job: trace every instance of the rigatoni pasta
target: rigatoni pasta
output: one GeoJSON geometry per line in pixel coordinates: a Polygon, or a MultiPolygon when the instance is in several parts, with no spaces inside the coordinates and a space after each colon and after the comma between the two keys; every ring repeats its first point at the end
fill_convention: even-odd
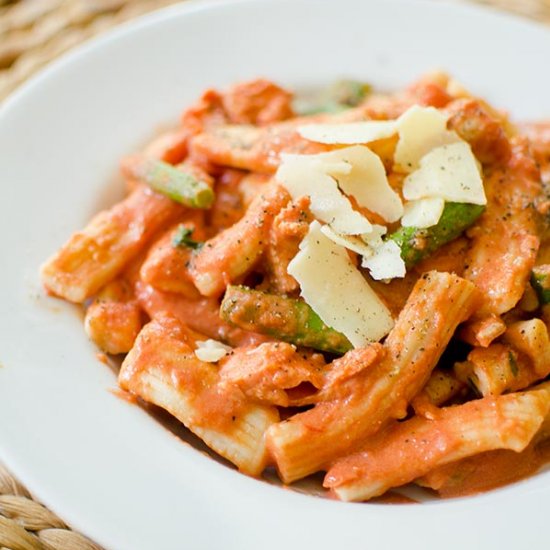
{"type": "Polygon", "coordinates": [[[221,384],[216,366],[197,359],[194,352],[197,336],[173,318],[159,318],[148,323],[140,333],[133,348],[123,362],[119,377],[121,387],[170,412],[188,428],[202,438],[206,444],[222,456],[233,462],[243,472],[252,475],[260,475],[266,464],[267,456],[263,435],[268,427],[279,419],[277,410],[273,407],[257,405],[248,401],[235,385],[221,384]]]}
{"type": "Polygon", "coordinates": [[[364,500],[384,493],[387,489],[407,483],[442,465],[476,454],[496,449],[509,449],[519,452],[523,451],[539,429],[550,408],[548,389],[533,390],[524,394],[512,394],[496,398],[487,398],[466,403],[455,407],[443,408],[434,419],[413,418],[402,423],[396,423],[376,436],[359,452],[336,462],[328,471],[324,484],[333,490],[342,500],[364,500]]]}
{"type": "Polygon", "coordinates": [[[209,90],[183,113],[179,125],[120,162],[129,196],[97,216],[42,266],[42,279],[47,292],[84,306],[86,333],[104,353],[124,356],[118,379],[121,389],[168,411],[220,455],[246,474],[260,477],[266,468],[275,468],[286,485],[320,471],[326,471],[324,486],[342,500],[367,500],[408,482],[431,488],[445,496],[485,489],[529,474],[543,463],[541,447],[550,437],[550,390],[544,381],[550,374],[550,232],[548,228],[550,168],[549,122],[519,125],[442,74],[433,74],[394,94],[377,94],[366,84],[346,80],[316,101],[298,104],[291,93],[264,79],[241,83],[224,92],[209,90]],[[471,472],[492,467],[490,484],[471,472]]]}
{"type": "MultiPolygon", "coordinates": [[[[290,482],[324,468],[339,456],[351,450],[364,438],[372,435],[391,419],[405,417],[407,404],[424,386],[457,325],[472,313],[476,304],[475,287],[467,281],[449,274],[429,272],[419,280],[381,350],[379,361],[372,367],[350,379],[344,384],[337,399],[330,401],[323,401],[311,410],[294,416],[281,424],[274,425],[267,433],[267,440],[283,481],[290,482]],[[437,313],[433,317],[429,312],[429,303],[437,313]]],[[[360,356],[354,360],[363,361],[360,356]]]]}
{"type": "Polygon", "coordinates": [[[133,258],[143,249],[149,239],[156,231],[182,213],[182,208],[176,203],[161,195],[153,193],[150,189],[144,186],[139,186],[126,199],[109,210],[100,213],[80,232],[75,233],[67,243],[42,267],[42,278],[45,285],[51,292],[70,301],[80,303],[91,297],[120,273],[129,262],[133,258]]]}

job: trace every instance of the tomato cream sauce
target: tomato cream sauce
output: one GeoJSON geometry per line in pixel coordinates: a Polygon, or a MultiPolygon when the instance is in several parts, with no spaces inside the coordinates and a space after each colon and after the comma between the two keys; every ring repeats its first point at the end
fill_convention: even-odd
{"type": "MultiPolygon", "coordinates": [[[[550,365],[543,364],[540,332],[512,337],[513,322],[537,317],[544,333],[550,311],[535,294],[532,266],[550,263],[550,235],[544,221],[550,211],[550,124],[546,122],[514,128],[502,114],[443,75],[429,75],[396,94],[362,93],[357,101],[339,101],[343,110],[300,116],[293,112],[292,94],[264,78],[241,83],[225,91],[208,90],[182,115],[181,126],[160,136],[145,149],[120,162],[129,193],[123,201],[98,215],[41,268],[46,291],[86,307],[85,331],[101,350],[98,360],[113,367],[125,353],[115,396],[130,403],[162,408],[247,474],[258,475],[272,464],[286,485],[325,472],[325,496],[398,505],[416,501],[390,489],[414,482],[434,490],[444,498],[471,495],[528,477],[550,460],[550,445],[540,427],[550,413],[550,386],[534,392],[529,386],[548,377],[550,365]],[[354,252],[348,252],[354,265],[396,321],[393,328],[353,349],[340,341],[351,337],[345,329],[329,328],[322,344],[310,337],[322,332],[309,314],[307,283],[287,272],[319,211],[329,208],[304,187],[295,197],[278,172],[288,153],[307,155],[336,150],[347,142],[308,140],[300,129],[304,124],[388,121],[381,126],[398,128],[396,119],[413,107],[439,108],[441,138],[453,132],[474,153],[482,200],[471,194],[459,194],[462,203],[488,204],[478,218],[425,225],[375,213],[343,188],[338,176],[331,173],[351,210],[383,228],[409,271],[388,281],[372,280],[376,273],[354,252]],[[475,386],[485,397],[469,401],[452,349],[441,358],[452,337],[471,347],[467,361],[483,384],[475,386]],[[498,385],[497,365],[511,366],[510,356],[519,369],[512,382],[498,385]],[[447,363],[450,380],[441,378],[432,395],[425,384],[447,363]],[[407,246],[420,253],[413,264],[407,260],[407,246]],[[401,245],[396,235],[401,228],[412,232],[401,245]],[[242,296],[227,295],[240,287],[242,296]],[[522,396],[509,390],[529,390],[522,396]]],[[[368,144],[391,188],[404,198],[407,174],[415,174],[414,162],[404,171],[395,151],[406,143],[401,130],[368,144]]],[[[337,270],[319,272],[309,263],[310,279],[320,279],[326,292],[337,270]]],[[[434,144],[416,137],[423,158],[434,144]]],[[[343,291],[332,296],[334,303],[343,298],[343,291]]],[[[361,167],[344,165],[344,173],[361,167]]]]}
{"type": "Polygon", "coordinates": [[[421,484],[436,490],[441,497],[447,498],[469,496],[474,494],[488,491],[523,479],[532,475],[550,461],[550,441],[544,441],[537,444],[530,444],[521,454],[508,450],[499,450],[483,453],[439,468],[433,471],[420,480],[421,484]]]}

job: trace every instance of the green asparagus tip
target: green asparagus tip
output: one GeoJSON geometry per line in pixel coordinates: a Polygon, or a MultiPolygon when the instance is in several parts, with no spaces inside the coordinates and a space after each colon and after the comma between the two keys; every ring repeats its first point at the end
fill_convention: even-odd
{"type": "Polygon", "coordinates": [[[359,105],[367,95],[371,94],[372,88],[370,84],[356,80],[344,79],[335,82],[329,89],[328,92],[329,97],[334,101],[342,105],[346,105],[352,107],[359,105]]]}
{"type": "Polygon", "coordinates": [[[345,336],[325,324],[308,304],[300,300],[256,290],[242,286],[228,286],[220,308],[220,315],[222,319],[234,325],[244,329],[274,337],[280,340],[300,346],[308,347],[341,355],[354,347],[345,336]]]}
{"type": "Polygon", "coordinates": [[[401,255],[407,267],[411,267],[420,261],[428,257],[442,246],[458,237],[461,233],[475,222],[483,212],[486,207],[472,204],[448,202],[445,206],[443,213],[438,223],[431,227],[423,229],[412,227],[401,227],[388,237],[397,243],[401,250],[401,255]]]}
{"type": "Polygon", "coordinates": [[[213,204],[215,196],[213,191],[207,183],[198,179],[182,167],[175,167],[163,161],[136,156],[126,159],[123,168],[126,173],[151,187],[153,190],[166,196],[174,201],[189,207],[204,209],[208,208],[213,204]]]}
{"type": "Polygon", "coordinates": [[[338,113],[358,105],[371,93],[372,89],[371,85],[360,81],[352,80],[347,79],[336,81],[316,98],[308,99],[297,99],[294,105],[294,109],[300,116],[305,116],[323,113],[338,113]]]}
{"type": "Polygon", "coordinates": [[[203,245],[203,243],[192,239],[193,229],[189,228],[182,224],[177,229],[173,237],[172,241],[172,245],[175,247],[189,248],[195,250],[200,249],[203,245]]]}

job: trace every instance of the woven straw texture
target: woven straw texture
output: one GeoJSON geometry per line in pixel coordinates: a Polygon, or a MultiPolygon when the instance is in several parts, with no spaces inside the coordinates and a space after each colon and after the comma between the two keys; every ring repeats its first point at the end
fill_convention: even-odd
{"type": "MultiPolygon", "coordinates": [[[[145,13],[177,2],[177,0],[28,0],[12,1],[0,0],[0,101],[46,64],[74,46],[116,25],[145,13]]],[[[21,484],[0,464],[0,550],[102,550],[98,546],[83,536],[71,530],[61,519],[35,500],[25,487],[21,484]]],[[[550,24],[550,0],[477,0],[473,3],[497,7],[550,24]]]]}

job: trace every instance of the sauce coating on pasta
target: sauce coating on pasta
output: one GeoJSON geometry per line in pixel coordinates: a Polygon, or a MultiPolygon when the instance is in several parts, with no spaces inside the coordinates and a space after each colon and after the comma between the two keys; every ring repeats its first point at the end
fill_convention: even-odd
{"type": "Polygon", "coordinates": [[[550,121],[515,124],[507,116],[442,73],[426,75],[402,91],[382,95],[363,82],[343,81],[308,102],[264,78],[238,84],[224,91],[208,90],[182,114],[178,125],[120,162],[128,193],[125,199],[97,215],[42,266],[42,281],[47,292],[85,307],[85,329],[102,353],[123,357],[118,379],[125,400],[139,399],[163,408],[243,473],[256,477],[272,466],[286,485],[321,471],[327,496],[344,500],[404,503],[413,501],[391,490],[412,483],[447,497],[471,495],[533,474],[550,458],[550,266],[550,121]]]}

